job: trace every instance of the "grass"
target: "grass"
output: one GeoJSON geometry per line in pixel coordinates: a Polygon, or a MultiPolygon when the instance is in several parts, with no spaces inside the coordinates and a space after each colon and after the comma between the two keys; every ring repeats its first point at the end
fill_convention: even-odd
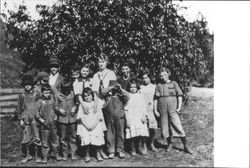
{"type": "MultiPolygon", "coordinates": [[[[202,98],[194,91],[190,98],[188,105],[184,107],[181,116],[182,121],[189,145],[194,152],[194,155],[187,154],[181,151],[182,145],[180,139],[173,139],[173,141],[175,148],[167,154],[163,148],[157,154],[150,151],[148,155],[141,156],[141,155],[132,157],[126,152],[127,158],[123,159],[116,158],[112,160],[106,160],[98,163],[94,157],[90,163],[83,163],[82,156],[76,161],[57,162],[51,159],[46,166],[123,166],[130,167],[128,166],[159,167],[157,166],[170,167],[176,166],[185,167],[189,166],[194,167],[213,167],[213,151],[214,147],[213,129],[214,122],[213,111],[213,96],[202,98]]],[[[20,162],[22,155],[20,145],[22,138],[22,131],[16,122],[12,121],[8,118],[1,118],[1,166],[18,166],[22,165],[20,162]]],[[[23,165],[24,166],[40,166],[33,160],[23,165]]],[[[160,131],[158,134],[158,143],[163,141],[160,137],[160,131]]]]}

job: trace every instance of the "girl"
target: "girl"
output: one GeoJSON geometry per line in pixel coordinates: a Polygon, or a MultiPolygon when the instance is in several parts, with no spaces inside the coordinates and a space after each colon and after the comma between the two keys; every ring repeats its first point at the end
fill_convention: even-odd
{"type": "Polygon", "coordinates": [[[153,102],[154,94],[156,86],[157,85],[152,84],[151,82],[150,75],[148,71],[144,71],[142,75],[143,86],[142,84],[141,86],[141,90],[139,91],[143,94],[146,101],[147,107],[147,116],[148,124],[150,135],[150,146],[152,151],[159,151],[155,148],[154,144],[155,140],[155,131],[158,127],[157,128],[157,123],[153,110],[153,102]]]}
{"type": "Polygon", "coordinates": [[[79,107],[79,109],[77,119],[81,122],[78,126],[77,133],[77,135],[79,135],[81,139],[81,146],[86,146],[86,153],[85,162],[89,162],[90,160],[90,149],[89,151],[90,145],[92,145],[96,146],[96,157],[98,161],[102,161],[103,160],[100,154],[101,146],[102,145],[104,145],[104,135],[102,125],[100,121],[103,120],[101,113],[101,110],[97,109],[99,108],[97,101],[94,100],[94,92],[89,87],[83,89],[83,105],[79,107]]]}
{"type": "MultiPolygon", "coordinates": [[[[110,81],[115,80],[117,79],[116,74],[111,70],[107,68],[108,60],[108,58],[106,54],[102,53],[100,53],[100,55],[98,59],[98,64],[99,70],[98,72],[94,74],[93,79],[93,90],[97,96],[97,97],[99,100],[99,105],[102,106],[104,105],[104,100],[102,96],[104,90],[108,89],[110,82],[110,81]]],[[[103,153],[103,148],[101,151],[102,158],[106,159],[108,158],[104,152],[103,153]]],[[[105,132],[107,129],[104,122],[103,123],[103,128],[105,132]]],[[[112,155],[110,158],[111,158],[114,156],[112,155]]]]}
{"type": "Polygon", "coordinates": [[[186,140],[184,131],[178,114],[179,114],[181,109],[182,103],[182,98],[183,94],[177,82],[169,80],[169,76],[171,75],[170,69],[164,68],[160,71],[160,75],[161,83],[156,86],[155,93],[155,106],[154,111],[156,115],[157,116],[161,118],[161,128],[163,137],[167,139],[168,143],[168,146],[166,150],[167,152],[171,150],[172,146],[171,138],[170,136],[176,137],[180,137],[184,146],[184,151],[188,153],[192,154],[193,152],[187,148],[186,140]]]}
{"type": "Polygon", "coordinates": [[[147,154],[146,137],[150,136],[149,135],[148,129],[146,121],[147,108],[145,100],[142,94],[138,93],[139,87],[139,86],[136,80],[131,80],[130,83],[129,88],[130,94],[130,98],[125,108],[125,115],[127,127],[126,130],[126,139],[130,139],[131,147],[131,156],[136,155],[135,149],[135,145],[136,137],[139,137],[139,140],[142,141],[142,145],[143,149],[140,152],[143,154],[147,154]]]}

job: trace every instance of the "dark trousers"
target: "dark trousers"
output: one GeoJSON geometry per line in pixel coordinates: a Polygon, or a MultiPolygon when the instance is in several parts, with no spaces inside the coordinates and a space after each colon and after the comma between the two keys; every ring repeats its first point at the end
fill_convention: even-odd
{"type": "Polygon", "coordinates": [[[76,136],[76,122],[73,123],[69,123],[65,124],[63,123],[59,123],[60,133],[61,137],[60,139],[62,152],[64,157],[66,157],[68,153],[68,149],[70,149],[71,156],[75,154],[77,149],[76,136]]]}
{"type": "Polygon", "coordinates": [[[42,142],[42,153],[43,157],[48,157],[48,154],[50,150],[50,145],[51,143],[52,153],[54,153],[54,155],[58,155],[59,153],[59,139],[57,134],[57,130],[56,127],[52,127],[54,128],[47,129],[43,129],[41,130],[42,142]]]}
{"type": "Polygon", "coordinates": [[[107,127],[107,145],[108,151],[109,153],[122,152],[124,151],[124,117],[117,116],[113,116],[111,120],[107,121],[106,125],[107,127]]]}

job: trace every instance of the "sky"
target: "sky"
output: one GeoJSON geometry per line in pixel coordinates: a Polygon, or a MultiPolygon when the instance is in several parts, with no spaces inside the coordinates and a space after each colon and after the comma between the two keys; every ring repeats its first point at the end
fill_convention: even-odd
{"type": "MultiPolygon", "coordinates": [[[[211,34],[212,33],[214,32],[214,26],[213,17],[214,11],[213,13],[214,5],[215,3],[212,1],[181,1],[183,2],[177,1],[173,1],[174,4],[178,4],[181,6],[186,6],[187,8],[187,10],[180,11],[180,15],[181,13],[187,20],[192,21],[198,18],[198,13],[201,12],[204,16],[208,22],[208,28],[211,34]]],[[[17,10],[19,5],[23,3],[27,5],[28,10],[33,18],[39,18],[39,16],[35,8],[36,5],[39,4],[51,5],[57,1],[58,0],[1,0],[1,13],[4,12],[4,13],[7,12],[6,8],[7,9],[17,10]],[[4,7],[4,3],[7,2],[7,8],[4,7]]]]}

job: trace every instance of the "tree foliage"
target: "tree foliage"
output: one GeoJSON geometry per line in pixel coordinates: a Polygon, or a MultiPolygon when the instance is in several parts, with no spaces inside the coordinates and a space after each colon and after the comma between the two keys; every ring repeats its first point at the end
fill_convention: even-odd
{"type": "Polygon", "coordinates": [[[7,21],[8,43],[12,48],[17,48],[22,54],[22,58],[26,64],[30,64],[39,69],[44,69],[48,64],[49,57],[56,56],[62,61],[62,69],[65,74],[68,68],[73,64],[87,62],[91,63],[94,72],[97,72],[96,60],[100,52],[104,52],[109,56],[111,68],[119,75],[119,67],[122,62],[129,60],[132,65],[132,71],[139,76],[144,69],[148,69],[156,76],[162,66],[167,66],[172,72],[172,79],[178,81],[184,92],[189,87],[197,72],[203,73],[206,68],[206,61],[204,61],[204,53],[196,37],[197,32],[203,25],[190,23],[177,13],[179,7],[166,0],[117,0],[113,1],[105,0],[91,0],[87,1],[77,0],[66,0],[68,1],[59,2],[51,7],[42,5],[37,5],[37,10],[42,18],[38,20],[32,20],[27,13],[25,6],[21,6],[17,12],[10,12],[10,16],[7,21]]]}

